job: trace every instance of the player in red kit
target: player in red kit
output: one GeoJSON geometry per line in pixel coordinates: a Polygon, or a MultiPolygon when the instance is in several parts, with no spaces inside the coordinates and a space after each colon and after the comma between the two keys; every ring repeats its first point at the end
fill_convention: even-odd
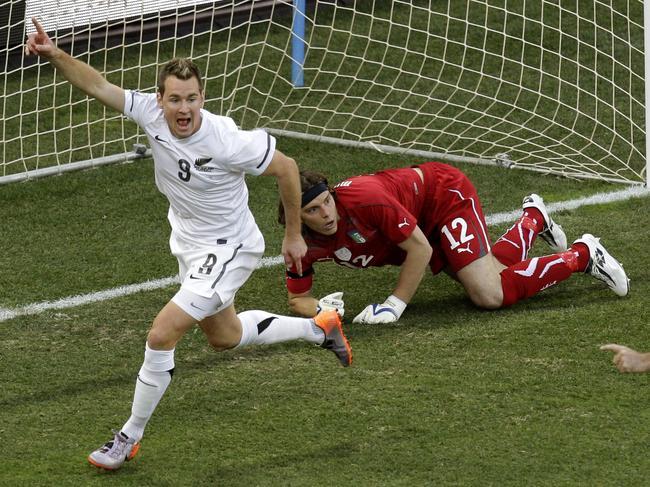
{"type": "Polygon", "coordinates": [[[355,268],[389,265],[402,267],[393,293],[383,303],[369,305],[353,319],[354,323],[384,323],[397,321],[416,291],[428,266],[434,274],[444,270],[462,284],[473,303],[482,308],[495,309],[512,305],[568,278],[574,273],[587,273],[604,282],[618,295],[625,296],[629,291],[629,281],[620,263],[609,254],[596,237],[586,233],[568,248],[565,233],[549,216],[542,198],[535,194],[524,197],[522,215],[504,235],[491,245],[481,205],[473,184],[460,170],[442,163],[431,162],[412,167],[386,170],[373,174],[349,178],[330,188],[323,174],[301,171],[303,233],[309,250],[302,260],[302,275],[293,267],[287,270],[287,284],[290,306],[295,313],[313,317],[319,309],[337,308],[342,315],[345,308],[341,291],[317,300],[311,293],[315,261],[334,260],[337,264],[355,268]],[[552,255],[528,259],[528,253],[538,235],[552,248],[552,255]]]}

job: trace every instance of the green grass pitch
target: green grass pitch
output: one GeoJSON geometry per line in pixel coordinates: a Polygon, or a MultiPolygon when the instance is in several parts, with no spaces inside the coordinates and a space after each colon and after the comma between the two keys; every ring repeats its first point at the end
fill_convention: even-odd
{"type": "MultiPolygon", "coordinates": [[[[587,231],[601,237],[608,250],[625,264],[633,290],[623,300],[591,277],[579,275],[509,309],[485,313],[473,307],[458,285],[445,276],[427,276],[399,323],[381,326],[352,325],[351,318],[368,304],[383,300],[392,290],[398,269],[350,270],[327,263],[316,267],[315,294],[345,291],[348,335],[354,350],[354,366],[344,370],[330,353],[303,342],[217,353],[210,349],[198,328],[187,334],[177,347],[175,377],[149,424],[139,455],[116,473],[98,471],[85,458],[127,420],[148,327],[158,311],[176,291],[174,286],[106,301],[0,321],[0,486],[476,486],[635,486],[648,484],[647,430],[650,375],[619,375],[599,345],[612,341],[650,350],[647,311],[650,307],[650,264],[647,254],[650,223],[650,197],[582,208],[553,215],[572,241],[587,231]]],[[[0,311],[170,276],[178,271],[168,250],[167,203],[154,186],[151,160],[0,187],[0,311]]],[[[0,112],[5,160],[18,160],[6,173],[129,150],[136,136],[115,119],[105,128],[114,143],[105,144],[101,108],[61,86],[30,90],[48,84],[48,66],[5,78],[7,96],[0,112]],[[33,111],[22,118],[26,128],[40,126],[41,136],[30,135],[11,117],[33,111]],[[36,145],[56,156],[19,156],[36,145]],[[53,133],[70,120],[82,129],[53,133]]],[[[460,166],[477,185],[486,215],[519,208],[523,195],[538,191],[548,203],[569,200],[620,187],[479,166],[460,166]]],[[[392,166],[406,166],[419,160],[282,138],[277,146],[304,167],[328,172],[331,181],[392,166]]],[[[111,81],[130,87],[138,78],[153,86],[158,56],[199,55],[201,63],[220,46],[198,37],[195,42],[162,42],[89,57],[97,67],[105,66],[111,81]]],[[[572,51],[603,80],[610,79],[609,66],[558,29],[545,33],[546,56],[542,57],[537,22],[529,22],[526,56],[539,57],[540,74],[523,80],[572,107],[577,95],[553,78],[556,46],[572,51]]],[[[209,109],[222,114],[236,106],[232,117],[247,129],[256,110],[279,102],[253,92],[245,107],[236,102],[249,91],[234,91],[234,83],[246,84],[250,73],[239,65],[257,66],[259,49],[249,49],[246,57],[229,56],[230,66],[213,59],[211,68],[226,75],[208,82],[209,109]]],[[[236,308],[288,313],[282,267],[258,269],[237,296],[236,308]]],[[[267,241],[267,257],[279,255],[282,233],[275,221],[278,194],[271,178],[249,178],[250,204],[267,241]]],[[[599,19],[603,9],[580,5],[588,36],[598,36],[599,44],[614,47],[605,31],[622,28],[623,17],[599,19]],[[603,25],[597,29],[588,22],[595,15],[603,25]]],[[[533,19],[542,16],[553,25],[571,21],[575,4],[547,2],[543,13],[535,3],[508,3],[508,9],[526,9],[533,19]]],[[[484,46],[482,10],[470,9],[477,22],[462,42],[500,54],[500,44],[484,46]]],[[[470,69],[462,75],[446,68],[441,75],[461,97],[476,81],[470,69]]],[[[480,81],[498,97],[512,95],[497,75],[480,81]]],[[[580,107],[588,114],[612,115],[609,110],[580,95],[580,107]]],[[[307,108],[299,111],[287,128],[301,128],[302,117],[330,117],[307,108]]],[[[465,8],[463,2],[428,2],[436,11],[465,8]]],[[[356,2],[360,6],[389,10],[398,2],[356,2]]],[[[499,73],[501,65],[488,59],[479,67],[489,74],[499,73]]],[[[452,67],[463,44],[457,43],[446,53],[452,67]]],[[[286,33],[271,31],[268,40],[284,45],[286,33]]],[[[539,103],[539,113],[554,116],[555,104],[539,103]]],[[[506,229],[506,224],[489,228],[493,241],[506,229]]],[[[516,65],[502,71],[513,79],[521,74],[516,65]]],[[[356,101],[348,98],[340,108],[354,111],[356,101]]],[[[547,252],[543,242],[536,243],[534,255],[547,252]]],[[[632,2],[631,18],[639,13],[641,2],[632,2]]],[[[385,106],[378,116],[393,117],[393,109],[385,106]]],[[[280,55],[267,48],[264,59],[271,60],[280,55]]],[[[322,72],[312,83],[330,84],[322,72]]],[[[446,34],[463,36],[454,23],[446,34]]],[[[252,41],[267,33],[252,28],[252,41]]],[[[409,76],[399,79],[396,88],[412,82],[409,76]]],[[[442,37],[427,46],[440,51],[442,37]]],[[[572,62],[561,71],[571,78],[572,62]]],[[[413,49],[425,45],[414,35],[413,49]]],[[[348,116],[333,121],[347,127],[348,116]]],[[[359,17],[356,29],[367,29],[359,17]]],[[[630,91],[644,91],[637,82],[630,91]]],[[[445,122],[426,119],[423,125],[445,122]]],[[[381,58],[383,50],[367,54],[381,58]]]]}
{"type": "MultiPolygon", "coordinates": [[[[585,207],[555,215],[572,241],[586,231],[601,236],[609,250],[623,261],[633,282],[630,297],[620,299],[594,279],[580,275],[510,309],[487,313],[473,308],[458,285],[444,276],[427,276],[400,323],[373,327],[350,324],[350,316],[390,293],[397,269],[351,271],[328,263],[317,266],[316,294],[345,290],[348,321],[346,328],[354,350],[354,365],[342,369],[331,354],[303,342],[219,353],[211,351],[199,330],[188,333],[177,346],[177,373],[148,427],[140,454],[117,473],[102,472],[86,464],[86,456],[128,418],[136,373],[141,364],[145,337],[152,318],[176,290],[172,287],[107,301],[0,322],[0,459],[0,485],[154,485],[158,486],[257,485],[643,485],[647,476],[648,375],[619,375],[598,346],[611,340],[650,349],[647,317],[650,267],[645,249],[650,223],[650,198],[641,198],[619,203],[585,207]]],[[[177,266],[167,247],[166,202],[155,190],[150,160],[0,187],[0,203],[5,210],[0,240],[1,307],[10,308],[173,275],[177,266]]],[[[462,166],[478,187],[487,214],[516,209],[525,194],[537,190],[551,203],[616,188],[609,185],[562,180],[528,173],[473,166],[462,166]]],[[[335,180],[358,173],[416,162],[382,154],[282,139],[278,146],[305,167],[324,169],[335,180]]],[[[237,296],[237,308],[287,313],[282,267],[258,269],[237,296]]],[[[267,239],[267,256],[279,255],[281,231],[274,222],[277,196],[272,178],[249,178],[252,209],[267,239]]],[[[506,227],[489,228],[494,240],[506,227]]],[[[537,242],[534,252],[545,253],[544,242],[537,242]]]]}

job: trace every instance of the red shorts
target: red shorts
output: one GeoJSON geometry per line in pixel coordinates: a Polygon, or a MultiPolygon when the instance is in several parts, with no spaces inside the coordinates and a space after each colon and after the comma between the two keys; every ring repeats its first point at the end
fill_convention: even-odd
{"type": "Polygon", "coordinates": [[[472,262],[488,254],[491,248],[483,211],[475,188],[466,175],[454,167],[439,163],[429,163],[418,166],[422,171],[427,192],[427,202],[421,214],[424,218],[420,218],[418,223],[433,248],[433,253],[430,263],[431,270],[435,275],[444,269],[455,273],[472,262]]]}

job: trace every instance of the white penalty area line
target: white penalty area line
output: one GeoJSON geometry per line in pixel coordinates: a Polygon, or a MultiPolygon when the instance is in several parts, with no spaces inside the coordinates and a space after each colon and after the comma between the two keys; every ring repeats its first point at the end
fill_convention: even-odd
{"type": "MultiPolygon", "coordinates": [[[[13,308],[0,308],[0,322],[6,321],[21,316],[38,314],[50,310],[63,309],[112,299],[137,293],[143,291],[149,291],[179,284],[179,276],[163,278],[82,295],[78,295],[60,299],[55,301],[47,301],[29,304],[21,307],[13,308]]],[[[605,193],[598,193],[591,196],[560,202],[547,204],[546,207],[549,214],[566,210],[572,210],[584,206],[602,204],[649,196],[650,190],[636,186],[617,191],[605,193]]],[[[486,224],[495,225],[516,221],[521,214],[521,207],[512,211],[493,214],[486,216],[486,224]]],[[[282,255],[274,257],[265,257],[261,259],[258,268],[272,267],[283,263],[282,255]]]]}
{"type": "MultiPolygon", "coordinates": [[[[566,210],[573,210],[583,206],[603,204],[627,200],[646,196],[650,196],[650,190],[640,186],[633,186],[620,191],[598,193],[586,197],[560,202],[545,204],[548,213],[550,214],[566,210]]],[[[519,208],[509,212],[498,213],[486,216],[486,223],[489,225],[497,225],[514,221],[521,216],[522,210],[519,208]]]]}
{"type": "MultiPolygon", "coordinates": [[[[137,293],[143,291],[155,290],[170,286],[179,284],[178,274],[170,277],[152,280],[140,283],[123,286],[87,294],[68,297],[53,301],[47,301],[29,304],[24,306],[12,309],[6,308],[0,308],[0,322],[21,316],[39,314],[45,311],[63,309],[112,299],[137,293]]],[[[263,257],[257,268],[270,267],[283,263],[283,256],[275,257],[263,257]]]]}

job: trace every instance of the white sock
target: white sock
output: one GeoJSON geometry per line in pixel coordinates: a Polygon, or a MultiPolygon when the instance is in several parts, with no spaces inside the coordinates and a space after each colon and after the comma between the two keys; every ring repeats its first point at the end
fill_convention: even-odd
{"type": "Polygon", "coordinates": [[[316,326],[312,319],[292,317],[271,314],[267,312],[258,310],[251,310],[237,314],[242,324],[242,337],[240,342],[236,348],[240,348],[248,345],[257,345],[270,344],[301,339],[318,344],[322,344],[325,338],[323,330],[316,326]]]}
{"type": "Polygon", "coordinates": [[[174,368],[174,350],[152,350],[146,343],[144,362],[138,374],[135,389],[131,416],[122,428],[122,432],[136,441],[140,441],[143,435],[145,427],[168,386],[171,381],[174,368]]]}

